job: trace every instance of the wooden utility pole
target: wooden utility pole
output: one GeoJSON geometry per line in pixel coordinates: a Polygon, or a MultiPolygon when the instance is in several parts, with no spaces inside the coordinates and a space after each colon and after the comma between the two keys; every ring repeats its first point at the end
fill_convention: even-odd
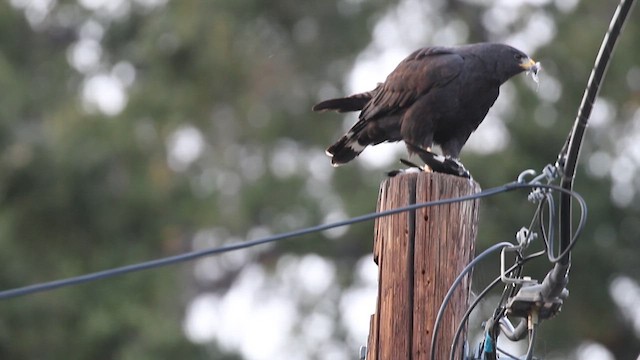
{"type": "MultiPolygon", "coordinates": [[[[379,265],[379,286],[376,312],[371,318],[366,360],[448,360],[450,345],[456,328],[468,306],[470,279],[466,279],[453,296],[442,319],[438,336],[435,359],[429,359],[433,324],[442,300],[456,277],[473,258],[477,227],[479,200],[474,200],[426,208],[381,218],[375,223],[374,260],[379,265]]],[[[412,204],[473,194],[480,191],[478,184],[467,179],[443,174],[422,172],[401,174],[387,179],[381,184],[377,210],[382,211],[412,204]]]]}

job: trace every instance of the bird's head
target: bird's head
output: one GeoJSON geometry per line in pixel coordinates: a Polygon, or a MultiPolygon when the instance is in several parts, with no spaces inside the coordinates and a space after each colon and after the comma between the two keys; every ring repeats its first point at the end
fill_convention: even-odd
{"type": "Polygon", "coordinates": [[[541,67],[540,63],[535,61],[525,54],[520,52],[520,54],[514,55],[519,62],[519,66],[528,74],[530,74],[534,81],[538,84],[538,72],[540,71],[541,67]]]}
{"type": "Polygon", "coordinates": [[[540,64],[523,52],[508,45],[500,44],[490,44],[488,49],[491,54],[490,56],[495,61],[496,73],[498,76],[501,83],[505,82],[510,78],[522,72],[531,73],[533,78],[537,83],[537,75],[540,69],[541,69],[540,64]]]}
{"type": "Polygon", "coordinates": [[[540,67],[539,63],[522,53],[515,55],[516,60],[519,61],[519,65],[523,70],[527,71],[531,71],[537,73],[540,67]]]}

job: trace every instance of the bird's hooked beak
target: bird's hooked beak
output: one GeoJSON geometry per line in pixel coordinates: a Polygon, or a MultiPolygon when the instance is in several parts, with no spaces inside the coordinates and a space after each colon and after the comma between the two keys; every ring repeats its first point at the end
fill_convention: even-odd
{"type": "Polygon", "coordinates": [[[532,73],[537,74],[541,67],[539,62],[538,62],[528,57],[527,58],[523,58],[520,63],[520,67],[527,71],[534,72],[532,73]]]}
{"type": "Polygon", "coordinates": [[[527,73],[528,74],[530,73],[535,82],[538,83],[538,72],[540,71],[541,67],[540,63],[528,57],[523,59],[522,60],[519,66],[524,69],[527,73]]]}

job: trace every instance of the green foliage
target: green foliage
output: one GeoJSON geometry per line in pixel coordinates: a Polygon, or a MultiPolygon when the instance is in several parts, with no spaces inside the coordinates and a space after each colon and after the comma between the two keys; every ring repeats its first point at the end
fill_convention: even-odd
{"type": "MultiPolygon", "coordinates": [[[[333,170],[321,150],[343,132],[341,115],[311,114],[311,104],[328,96],[344,94],[346,76],[361,52],[383,32],[375,26],[398,5],[377,1],[338,0],[332,1],[177,0],[164,3],[127,0],[110,7],[110,1],[93,8],[87,2],[59,1],[44,9],[24,1],[0,3],[0,287],[4,289],[95,271],[191,250],[199,233],[206,229],[221,235],[209,246],[303,227],[374,210],[378,185],[390,168],[371,169],[359,161],[333,170]],[[118,83],[127,103],[118,107],[117,92],[109,95],[110,106],[89,99],[90,85],[97,78],[118,83]]],[[[0,302],[0,359],[242,359],[241,350],[213,341],[204,345],[190,342],[184,334],[184,317],[191,299],[202,291],[223,297],[254,264],[268,271],[264,287],[278,281],[289,285],[278,271],[292,259],[313,253],[331,261],[337,273],[327,290],[316,298],[290,295],[298,322],[293,328],[304,335],[309,313],[326,315],[332,322],[334,348],[351,355],[364,339],[351,339],[339,301],[359,286],[355,263],[371,251],[372,224],[360,224],[341,234],[323,233],[248,252],[241,266],[224,257],[213,281],[193,277],[193,264],[171,267],[32,296],[0,302]]],[[[629,21],[601,93],[614,110],[589,131],[576,186],[589,203],[589,225],[575,252],[570,286],[571,296],[559,317],[541,326],[541,352],[567,354],[583,341],[598,341],[620,358],[636,357],[640,346],[631,321],[614,304],[608,286],[619,275],[638,279],[638,202],[612,202],[614,189],[627,189],[632,200],[637,189],[635,149],[631,148],[640,102],[637,38],[640,24],[638,11],[629,21]],[[632,160],[630,185],[607,170],[598,176],[592,156],[600,151],[615,160],[625,156],[632,160]]],[[[463,161],[484,189],[507,182],[529,167],[538,170],[554,160],[570,128],[595,55],[615,5],[606,2],[584,1],[564,12],[557,1],[519,7],[516,19],[499,32],[485,18],[494,5],[458,0],[423,8],[438,25],[463,24],[466,30],[456,34],[460,42],[509,39],[509,32],[519,32],[536,13],[552,19],[555,35],[532,54],[544,64],[540,93],[527,83],[530,79],[516,79],[502,92],[511,94],[510,109],[495,114],[505,123],[510,139],[504,149],[486,155],[463,150],[463,161]],[[544,98],[554,80],[562,89],[557,100],[544,98]]],[[[482,201],[479,247],[509,239],[534,213],[523,194],[510,194],[482,201]]],[[[478,284],[495,275],[498,266],[477,272],[478,284]]],[[[527,269],[543,276],[549,265],[542,262],[527,269]]],[[[305,343],[311,358],[323,358],[318,349],[305,343]]],[[[383,80],[384,74],[374,73],[375,80],[383,80]]]]}

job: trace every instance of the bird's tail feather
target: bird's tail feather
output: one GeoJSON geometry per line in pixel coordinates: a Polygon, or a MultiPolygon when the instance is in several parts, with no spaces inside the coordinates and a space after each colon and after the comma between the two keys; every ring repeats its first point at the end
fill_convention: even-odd
{"type": "Polygon", "coordinates": [[[331,157],[331,164],[334,166],[338,166],[346,163],[352,160],[364,150],[368,144],[361,144],[358,140],[358,135],[352,131],[350,131],[343,136],[326,150],[326,154],[331,157]]]}
{"type": "Polygon", "coordinates": [[[315,105],[312,109],[314,111],[327,111],[331,110],[339,112],[348,112],[357,111],[361,110],[366,102],[361,101],[358,99],[353,99],[348,97],[346,98],[339,98],[327,100],[319,103],[315,105]]]}
{"type": "Polygon", "coordinates": [[[317,104],[311,109],[314,111],[324,111],[331,110],[339,112],[361,111],[377,92],[380,86],[378,83],[378,87],[371,91],[356,94],[342,98],[337,98],[324,101],[317,104]]]}

